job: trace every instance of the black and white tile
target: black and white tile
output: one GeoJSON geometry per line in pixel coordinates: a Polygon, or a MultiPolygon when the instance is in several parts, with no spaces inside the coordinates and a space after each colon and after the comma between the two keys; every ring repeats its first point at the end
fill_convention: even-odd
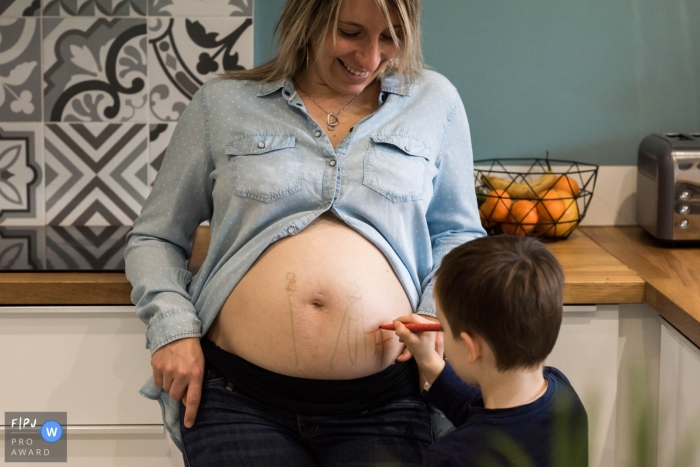
{"type": "Polygon", "coordinates": [[[253,37],[252,18],[153,18],[149,18],[149,46],[148,50],[149,72],[149,102],[151,114],[151,121],[176,122],[192,96],[205,81],[224,71],[250,68],[253,64],[253,37]]]}
{"type": "Polygon", "coordinates": [[[48,226],[46,230],[46,270],[83,270],[87,271],[108,270],[124,270],[124,254],[126,246],[126,235],[131,228],[127,226],[48,226]]]}
{"type": "Polygon", "coordinates": [[[124,18],[110,20],[103,18],[44,18],[44,93],[45,121],[58,122],[82,122],[99,121],[122,122],[147,122],[146,19],[124,18]]]}
{"type": "Polygon", "coordinates": [[[36,18],[0,18],[0,121],[12,122],[21,121],[30,121],[41,122],[42,118],[41,107],[41,68],[40,64],[41,50],[40,20],[36,18]]]}
{"type": "Polygon", "coordinates": [[[43,225],[45,221],[44,214],[43,155],[42,146],[42,123],[0,123],[0,225],[43,225]]]}
{"type": "Polygon", "coordinates": [[[86,124],[47,124],[45,143],[46,201],[46,220],[48,225],[130,225],[140,212],[148,193],[148,130],[146,124],[123,124],[90,123],[86,124]]]}
{"type": "Polygon", "coordinates": [[[0,17],[20,17],[39,16],[41,11],[40,0],[0,0],[0,17]]]}
{"type": "Polygon", "coordinates": [[[46,227],[42,226],[38,227],[12,227],[0,226],[0,271],[4,271],[13,270],[17,271],[36,270],[41,270],[45,268],[46,261],[45,248],[46,243],[45,234],[46,227]]]}
{"type": "Polygon", "coordinates": [[[44,5],[42,11],[44,16],[104,16],[108,17],[117,16],[127,17],[132,16],[145,16],[147,9],[147,0],[43,0],[44,5]]]}
{"type": "Polygon", "coordinates": [[[12,227],[0,226],[0,271],[46,271],[75,270],[92,271],[124,271],[124,253],[126,246],[126,235],[131,228],[127,226],[60,226],[12,227]]]}
{"type": "Polygon", "coordinates": [[[180,115],[200,86],[220,72],[253,67],[253,0],[0,0],[0,228],[47,225],[128,226],[137,217],[157,174],[180,115]]]}
{"type": "Polygon", "coordinates": [[[183,16],[188,17],[205,16],[210,17],[233,16],[253,16],[253,0],[149,0],[149,16],[183,16]]]}

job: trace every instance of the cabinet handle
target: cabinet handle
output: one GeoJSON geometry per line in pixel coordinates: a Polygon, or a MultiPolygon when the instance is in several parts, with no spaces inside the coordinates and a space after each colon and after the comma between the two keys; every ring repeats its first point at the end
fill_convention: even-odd
{"type": "Polygon", "coordinates": [[[575,312],[582,313],[580,312],[589,313],[593,313],[599,310],[596,305],[563,305],[563,313],[571,312],[575,312]]]}
{"type": "MultiPolygon", "coordinates": [[[[67,434],[74,435],[88,436],[99,435],[137,435],[160,434],[164,433],[164,425],[159,424],[153,425],[67,425],[66,430],[67,434]]],[[[0,426],[0,433],[4,435],[8,427],[4,426],[0,426]]]]}

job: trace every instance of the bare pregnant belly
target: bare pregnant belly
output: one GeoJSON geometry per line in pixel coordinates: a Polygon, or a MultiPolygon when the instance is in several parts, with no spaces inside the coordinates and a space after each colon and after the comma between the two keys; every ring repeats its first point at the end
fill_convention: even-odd
{"type": "Polygon", "coordinates": [[[272,244],[239,282],[225,303],[207,335],[218,346],[268,370],[289,376],[318,379],[352,379],[377,373],[393,363],[402,350],[402,345],[393,331],[381,331],[378,326],[413,311],[403,288],[383,254],[369,241],[329,213],[317,219],[298,234],[272,244]]]}

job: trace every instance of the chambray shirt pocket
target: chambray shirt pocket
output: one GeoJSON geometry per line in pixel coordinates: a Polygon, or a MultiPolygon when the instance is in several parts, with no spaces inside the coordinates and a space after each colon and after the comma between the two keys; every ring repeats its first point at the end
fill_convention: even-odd
{"type": "Polygon", "coordinates": [[[254,134],[241,137],[227,144],[225,151],[233,174],[232,181],[234,194],[241,197],[250,198],[266,203],[270,203],[301,190],[303,178],[303,161],[302,156],[296,144],[296,139],[294,135],[277,134],[254,134]]]}
{"type": "Polygon", "coordinates": [[[370,143],[364,159],[363,185],[379,193],[394,203],[419,200],[423,197],[425,175],[429,162],[429,147],[418,139],[405,135],[383,134],[376,134],[370,136],[370,143]]]}

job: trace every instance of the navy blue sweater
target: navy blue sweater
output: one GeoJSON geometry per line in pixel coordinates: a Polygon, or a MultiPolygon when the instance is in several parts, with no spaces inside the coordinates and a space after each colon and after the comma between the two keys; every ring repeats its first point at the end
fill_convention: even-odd
{"type": "Polygon", "coordinates": [[[503,409],[485,409],[480,389],[466,384],[456,374],[448,363],[427,393],[428,400],[441,410],[457,428],[452,432],[436,440],[425,453],[423,466],[477,466],[549,467],[554,466],[576,467],[588,465],[588,439],[587,414],[579,398],[566,377],[557,368],[545,367],[544,372],[548,385],[544,395],[531,403],[518,407],[503,409]]]}

